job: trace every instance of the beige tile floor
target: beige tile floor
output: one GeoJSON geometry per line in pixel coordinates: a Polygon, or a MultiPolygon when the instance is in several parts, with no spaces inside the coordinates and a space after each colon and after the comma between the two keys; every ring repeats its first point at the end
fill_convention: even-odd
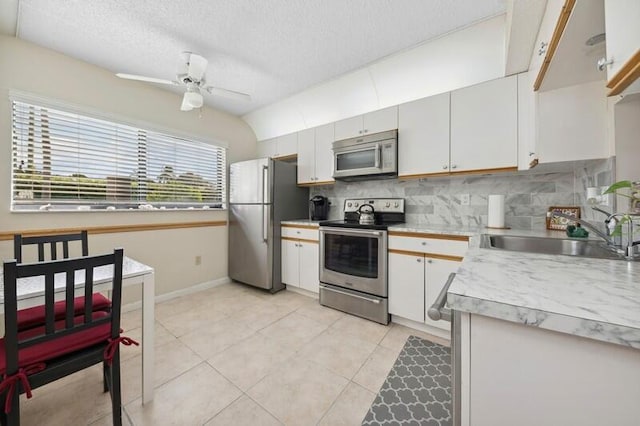
{"type": "MultiPolygon", "coordinates": [[[[320,306],[316,300],[290,291],[284,291],[273,295],[239,284],[227,284],[159,304],[156,309],[156,389],[154,403],[141,406],[141,359],[139,347],[122,347],[124,422],[129,425],[359,425],[408,337],[411,333],[443,344],[438,338],[395,324],[384,326],[320,306]]],[[[21,412],[23,425],[111,425],[111,414],[109,395],[102,393],[101,368],[97,366],[36,390],[32,399],[27,400],[22,395],[21,412]]],[[[123,313],[124,334],[137,339],[141,338],[141,311],[123,313]]]]}

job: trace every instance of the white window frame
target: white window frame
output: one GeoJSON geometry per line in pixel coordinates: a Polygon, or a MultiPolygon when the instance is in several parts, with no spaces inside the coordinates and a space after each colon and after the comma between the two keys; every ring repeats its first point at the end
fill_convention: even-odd
{"type": "MultiPolygon", "coordinates": [[[[134,122],[125,118],[99,112],[89,108],[73,106],[65,103],[11,90],[10,95],[12,139],[10,160],[11,174],[11,212],[53,211],[94,211],[171,210],[225,210],[227,206],[226,182],[227,154],[227,145],[219,141],[205,142],[202,138],[171,129],[162,129],[148,123],[134,122]],[[87,119],[105,121],[114,126],[129,127],[160,145],[167,148],[173,143],[190,151],[205,146],[220,169],[211,176],[215,194],[220,194],[216,199],[205,202],[172,200],[154,201],[145,198],[150,194],[144,194],[144,198],[126,200],[106,199],[101,200],[80,198],[72,200],[52,199],[30,200],[19,200],[15,189],[16,179],[16,142],[22,136],[14,134],[14,102],[32,105],[37,108],[43,108],[80,116],[87,119]]],[[[188,175],[193,176],[198,170],[188,170],[180,176],[184,182],[188,175]]],[[[157,150],[158,157],[167,157],[165,151],[157,150]]],[[[139,188],[147,184],[142,181],[135,181],[139,188]]],[[[140,173],[139,162],[135,176],[140,173]]],[[[150,149],[143,143],[145,150],[150,149]]],[[[139,144],[135,149],[140,149],[139,144]]]]}

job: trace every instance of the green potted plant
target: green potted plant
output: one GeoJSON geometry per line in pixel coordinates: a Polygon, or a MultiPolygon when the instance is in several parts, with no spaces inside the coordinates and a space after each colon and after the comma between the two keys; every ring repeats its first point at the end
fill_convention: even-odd
{"type": "Polygon", "coordinates": [[[635,216],[640,215],[640,182],[633,182],[629,180],[617,181],[609,187],[603,194],[616,194],[630,199],[629,211],[620,218],[614,231],[611,235],[614,236],[619,236],[622,232],[622,225],[631,220],[631,215],[635,216]]]}

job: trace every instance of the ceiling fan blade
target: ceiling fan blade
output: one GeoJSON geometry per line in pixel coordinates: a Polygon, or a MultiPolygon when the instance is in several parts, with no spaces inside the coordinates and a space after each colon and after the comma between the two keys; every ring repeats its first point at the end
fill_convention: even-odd
{"type": "Polygon", "coordinates": [[[116,76],[120,78],[148,82],[161,84],[174,85],[178,85],[179,83],[175,81],[169,80],[150,77],[130,74],[122,73],[117,73],[116,76]]]}
{"type": "Polygon", "coordinates": [[[205,87],[206,91],[215,96],[218,96],[245,101],[251,101],[251,96],[245,93],[235,91],[227,89],[210,86],[205,87]]]}
{"type": "Polygon", "coordinates": [[[191,53],[189,59],[189,63],[188,74],[190,78],[194,81],[198,81],[202,80],[206,70],[208,63],[207,59],[197,54],[191,53]]]}

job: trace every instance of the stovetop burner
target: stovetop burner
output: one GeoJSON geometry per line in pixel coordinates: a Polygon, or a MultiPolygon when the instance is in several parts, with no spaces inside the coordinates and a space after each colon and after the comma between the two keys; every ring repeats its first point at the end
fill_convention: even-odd
{"type": "Polygon", "coordinates": [[[347,228],[354,228],[380,230],[386,230],[391,225],[405,222],[405,206],[404,199],[398,198],[387,199],[373,198],[365,199],[349,199],[345,200],[344,209],[344,220],[324,221],[319,223],[320,226],[329,226],[347,228]],[[373,207],[374,220],[374,224],[361,224],[359,210],[364,204],[373,207]]]}

